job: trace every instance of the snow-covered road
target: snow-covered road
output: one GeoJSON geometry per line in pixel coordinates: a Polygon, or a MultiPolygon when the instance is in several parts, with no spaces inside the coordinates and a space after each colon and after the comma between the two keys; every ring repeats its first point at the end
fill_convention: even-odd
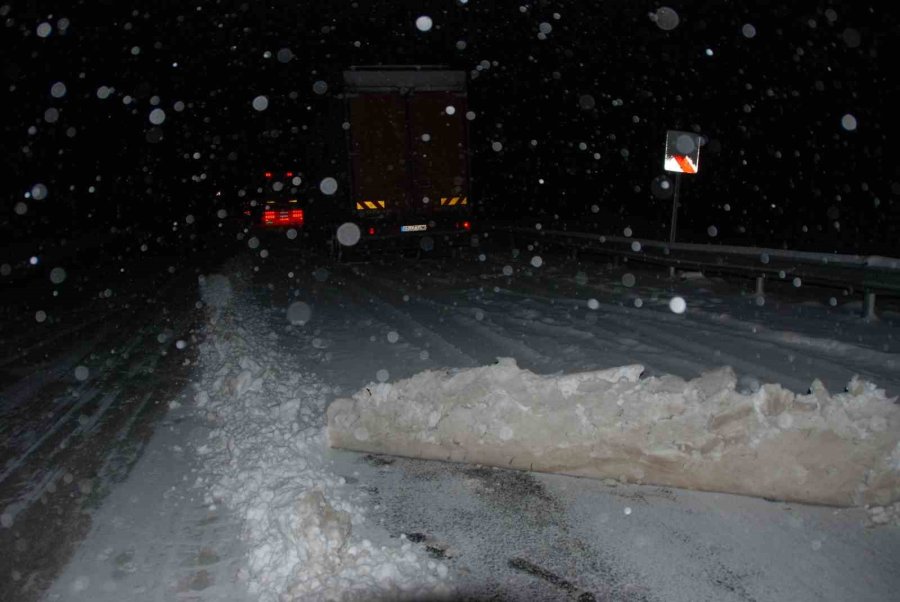
{"type": "Polygon", "coordinates": [[[836,392],[856,373],[897,395],[900,390],[900,316],[888,307],[877,324],[860,321],[857,307],[832,290],[770,286],[767,298],[760,301],[732,282],[695,277],[673,283],[660,271],[587,259],[576,261],[545,253],[497,251],[469,252],[461,259],[343,264],[275,248],[267,258],[246,254],[219,268],[222,279],[206,276],[206,340],[190,379],[127,479],[114,488],[92,515],[92,529],[46,597],[59,600],[184,599],[273,599],[290,590],[297,599],[314,599],[336,591],[352,591],[359,599],[453,589],[458,595],[481,599],[748,600],[887,600],[900,586],[900,532],[895,528],[866,529],[864,511],[801,506],[721,494],[694,492],[328,450],[322,435],[324,404],[375,382],[396,381],[427,369],[475,367],[509,356],[538,374],[569,373],[641,362],[651,373],[694,377],[711,368],[732,365],[747,391],[771,381],[804,393],[815,377],[836,392]],[[685,300],[687,311],[673,314],[669,302],[675,295],[685,300]],[[224,293],[210,294],[209,282],[227,282],[224,293]],[[334,566],[335,545],[346,560],[334,566]]]}
{"type": "Polygon", "coordinates": [[[3,305],[2,352],[0,359],[0,460],[0,547],[10,552],[0,555],[0,569],[6,577],[0,582],[0,599],[33,600],[47,587],[92,524],[91,513],[124,480],[145,450],[159,415],[164,415],[167,404],[184,386],[194,354],[186,342],[191,340],[191,330],[198,321],[193,298],[184,299],[181,289],[192,286],[193,273],[178,270],[164,258],[153,258],[146,266],[134,263],[134,273],[115,274],[95,285],[73,269],[70,278],[81,283],[65,289],[51,301],[24,290],[3,305]],[[44,321],[35,321],[32,303],[44,308],[44,321]]]}

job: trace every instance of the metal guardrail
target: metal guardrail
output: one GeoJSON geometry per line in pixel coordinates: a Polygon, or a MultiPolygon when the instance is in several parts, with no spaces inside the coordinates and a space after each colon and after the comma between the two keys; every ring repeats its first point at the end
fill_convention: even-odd
{"type": "Polygon", "coordinates": [[[677,243],[559,230],[540,229],[515,226],[496,226],[495,231],[507,231],[516,236],[528,236],[540,241],[622,257],[627,257],[631,260],[667,266],[673,269],[708,271],[741,275],[756,278],[757,294],[763,294],[765,280],[774,278],[790,282],[797,278],[804,282],[850,289],[864,293],[864,315],[868,318],[874,317],[875,293],[900,297],[900,258],[822,253],[777,249],[705,244],[677,243]]]}

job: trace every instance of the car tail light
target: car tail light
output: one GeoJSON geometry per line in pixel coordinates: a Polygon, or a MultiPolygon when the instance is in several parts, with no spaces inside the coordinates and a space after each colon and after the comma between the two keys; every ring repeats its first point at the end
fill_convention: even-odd
{"type": "Polygon", "coordinates": [[[294,174],[290,171],[289,171],[287,172],[286,172],[285,176],[289,178],[292,178],[294,174]]]}
{"type": "Polygon", "coordinates": [[[267,210],[263,212],[262,224],[268,226],[285,226],[289,225],[302,226],[304,223],[304,211],[301,209],[292,209],[288,210],[267,210]]]}
{"type": "Polygon", "coordinates": [[[376,229],[374,227],[370,227],[368,230],[368,234],[370,235],[374,235],[376,233],[376,229]]]}
{"type": "Polygon", "coordinates": [[[268,172],[268,171],[264,173],[265,178],[272,178],[272,172],[268,172]]]}
{"type": "Polygon", "coordinates": [[[471,228],[471,223],[468,221],[463,221],[462,224],[462,228],[466,230],[470,230],[471,228]]]}

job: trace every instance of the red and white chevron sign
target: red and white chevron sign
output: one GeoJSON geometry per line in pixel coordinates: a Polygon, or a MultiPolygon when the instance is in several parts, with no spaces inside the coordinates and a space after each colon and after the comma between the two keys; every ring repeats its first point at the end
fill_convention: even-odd
{"type": "Polygon", "coordinates": [[[696,174],[699,170],[699,158],[701,142],[701,137],[696,133],[673,130],[667,131],[664,164],[664,169],[670,172],[696,174]]]}

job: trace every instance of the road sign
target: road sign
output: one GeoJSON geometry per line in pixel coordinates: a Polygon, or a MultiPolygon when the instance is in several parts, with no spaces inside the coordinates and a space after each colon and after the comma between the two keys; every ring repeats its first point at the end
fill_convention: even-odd
{"type": "MultiPolygon", "coordinates": [[[[677,220],[682,174],[696,174],[699,170],[699,157],[701,141],[701,137],[696,133],[673,130],[667,130],[664,163],[664,170],[675,173],[675,183],[669,240],[674,243],[676,239],[677,220]]],[[[669,272],[674,276],[674,267],[669,272]]]]}
{"type": "Polygon", "coordinates": [[[701,141],[701,137],[695,133],[673,130],[667,131],[664,164],[664,169],[669,172],[695,174],[699,171],[699,157],[701,141]]]}

